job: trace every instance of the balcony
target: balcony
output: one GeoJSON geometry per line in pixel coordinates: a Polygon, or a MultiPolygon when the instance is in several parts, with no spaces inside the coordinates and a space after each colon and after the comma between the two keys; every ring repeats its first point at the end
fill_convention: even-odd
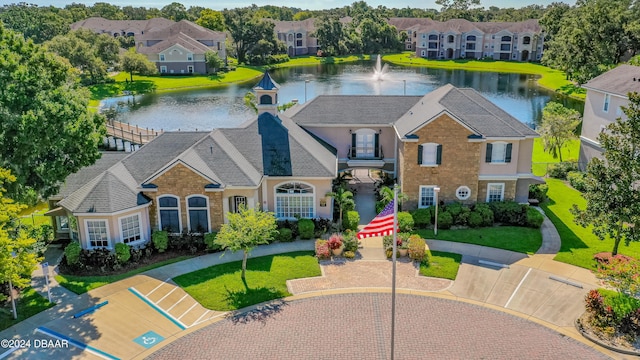
{"type": "Polygon", "coordinates": [[[348,154],[348,158],[347,165],[350,167],[374,167],[381,168],[385,165],[384,158],[384,154],[382,148],[382,146],[378,146],[377,148],[369,146],[362,147],[354,146],[349,146],[347,154],[348,154]]]}

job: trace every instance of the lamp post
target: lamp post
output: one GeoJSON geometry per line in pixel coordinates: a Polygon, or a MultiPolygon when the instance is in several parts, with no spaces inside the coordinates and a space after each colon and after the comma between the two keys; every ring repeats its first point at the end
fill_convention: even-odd
{"type": "Polygon", "coordinates": [[[307,84],[311,81],[309,80],[305,80],[304,83],[304,94],[305,104],[307,100],[307,84]]]}
{"type": "Polygon", "coordinates": [[[436,187],[432,190],[434,191],[435,211],[435,218],[434,231],[434,235],[437,236],[438,215],[438,194],[440,190],[440,188],[438,187],[436,187]]]}
{"type": "MultiPolygon", "coordinates": [[[[10,273],[9,280],[9,287],[10,297],[12,305],[12,310],[14,319],[17,319],[17,312],[15,303],[15,299],[13,293],[13,289],[11,277],[11,275],[10,273]]],[[[17,255],[16,254],[15,252],[12,252],[11,256],[15,259],[17,255]]]]}

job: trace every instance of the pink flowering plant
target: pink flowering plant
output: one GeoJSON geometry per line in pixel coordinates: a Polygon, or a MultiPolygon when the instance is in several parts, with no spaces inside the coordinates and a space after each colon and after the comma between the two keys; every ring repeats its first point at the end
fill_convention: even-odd
{"type": "Polygon", "coordinates": [[[330,237],[327,242],[330,249],[335,250],[340,249],[343,244],[343,237],[341,234],[335,233],[330,236],[330,237]]]}
{"type": "Polygon", "coordinates": [[[316,239],[315,247],[316,257],[321,260],[330,258],[330,251],[329,246],[327,241],[325,240],[318,239],[317,241],[316,239]]]}

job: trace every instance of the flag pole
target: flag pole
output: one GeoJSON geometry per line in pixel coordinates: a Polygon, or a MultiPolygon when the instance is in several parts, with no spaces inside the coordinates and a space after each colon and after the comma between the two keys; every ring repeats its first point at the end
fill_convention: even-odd
{"type": "Polygon", "coordinates": [[[398,191],[397,184],[394,184],[394,205],[393,230],[392,261],[392,298],[391,321],[391,360],[395,359],[394,358],[394,354],[395,324],[395,310],[396,288],[396,264],[397,242],[397,229],[398,195],[398,191]]]}

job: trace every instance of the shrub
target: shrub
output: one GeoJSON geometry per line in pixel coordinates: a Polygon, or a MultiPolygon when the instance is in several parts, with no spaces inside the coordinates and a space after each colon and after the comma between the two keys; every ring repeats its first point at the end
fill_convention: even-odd
{"type": "Polygon", "coordinates": [[[517,203],[513,201],[502,201],[500,202],[491,202],[489,205],[494,213],[494,217],[495,221],[500,223],[513,225],[520,226],[525,226],[527,222],[527,212],[528,206],[517,203]]]}
{"type": "Polygon", "coordinates": [[[78,263],[80,259],[80,255],[82,250],[80,245],[79,243],[74,241],[69,244],[65,247],[64,254],[65,252],[66,260],[68,265],[74,265],[78,263]]]}
{"type": "Polygon", "coordinates": [[[355,258],[355,252],[353,251],[345,251],[343,254],[344,257],[348,259],[352,259],[355,258]]]}
{"type": "Polygon", "coordinates": [[[408,232],[412,231],[414,226],[414,222],[413,218],[410,213],[406,212],[399,212],[397,215],[398,225],[400,233],[401,232],[408,232]]]}
{"type": "Polygon", "coordinates": [[[474,210],[472,211],[476,212],[482,216],[482,226],[492,226],[494,221],[494,214],[488,204],[480,203],[479,203],[474,206],[474,210]]]}
{"type": "Polygon", "coordinates": [[[330,257],[330,251],[329,246],[326,240],[317,239],[315,244],[315,248],[316,256],[319,259],[329,259],[330,257]]]}
{"type": "Polygon", "coordinates": [[[317,218],[312,220],[314,222],[315,232],[315,237],[320,237],[331,229],[332,223],[331,219],[325,218],[317,218]]]}
{"type": "Polygon", "coordinates": [[[481,227],[483,224],[483,220],[482,216],[479,212],[475,211],[473,211],[469,213],[468,220],[468,225],[473,228],[481,227]]]}
{"type": "Polygon", "coordinates": [[[529,186],[529,193],[528,197],[531,199],[535,199],[539,201],[541,203],[547,200],[548,185],[546,184],[532,184],[530,185],[529,186]]]}
{"type": "Polygon", "coordinates": [[[454,222],[462,211],[462,204],[457,202],[452,203],[448,204],[444,207],[444,211],[450,213],[454,221],[454,222]]]}
{"type": "Polygon", "coordinates": [[[348,230],[343,233],[343,242],[344,250],[347,251],[357,252],[358,248],[358,240],[356,237],[356,233],[352,231],[348,230]]]}
{"type": "MultiPolygon", "coordinates": [[[[397,234],[397,244],[398,248],[403,244],[401,243],[408,241],[411,235],[410,233],[404,233],[402,232],[397,234]]],[[[393,243],[393,235],[388,235],[383,237],[383,247],[386,249],[392,247],[393,243]]]]}
{"type": "Polygon", "coordinates": [[[583,172],[576,171],[572,171],[567,173],[566,177],[572,187],[577,190],[583,193],[586,189],[586,184],[585,180],[586,174],[583,172]]]}
{"type": "Polygon", "coordinates": [[[640,336],[640,309],[636,309],[635,311],[632,311],[622,318],[620,322],[620,330],[625,333],[632,334],[636,336],[640,336]]]}
{"type": "Polygon", "coordinates": [[[313,238],[314,234],[314,231],[315,227],[313,221],[309,219],[301,219],[299,220],[298,221],[298,232],[301,239],[309,239],[313,238]]]}
{"type": "Polygon", "coordinates": [[[168,247],[168,231],[163,231],[157,230],[152,233],[152,241],[154,246],[158,251],[160,253],[165,252],[168,247]]]}
{"type": "Polygon", "coordinates": [[[426,255],[426,243],[424,239],[417,235],[411,235],[408,240],[409,247],[408,248],[408,254],[410,259],[421,262],[425,259],[426,255]]]}
{"type": "Polygon", "coordinates": [[[633,260],[633,258],[629,256],[621,254],[617,254],[614,256],[612,256],[611,252],[602,252],[594,254],[593,258],[598,264],[602,265],[606,265],[610,264],[613,260],[618,260],[622,262],[628,262],[632,260],[633,260]]]}
{"type": "Polygon", "coordinates": [[[330,249],[335,250],[339,249],[343,244],[343,236],[340,234],[335,233],[330,236],[330,237],[327,242],[328,245],[330,249]]]}
{"type": "Polygon", "coordinates": [[[291,229],[286,228],[282,228],[278,230],[277,229],[276,239],[280,242],[289,242],[293,241],[292,233],[291,229]]]}
{"type": "Polygon", "coordinates": [[[128,244],[120,243],[116,243],[115,248],[116,256],[118,263],[123,264],[127,262],[130,258],[131,256],[130,247],[128,244]]]}
{"type": "Polygon", "coordinates": [[[414,225],[419,228],[425,228],[432,223],[432,217],[431,210],[428,208],[421,208],[423,209],[418,209],[412,212],[411,214],[413,218],[414,221],[414,225]]]}
{"type": "Polygon", "coordinates": [[[549,167],[548,176],[555,178],[562,179],[566,179],[567,173],[578,170],[575,163],[567,162],[563,162],[561,163],[553,164],[549,167]]]}
{"type": "Polygon", "coordinates": [[[544,220],[543,216],[540,212],[533,208],[529,208],[527,209],[526,218],[526,223],[527,227],[536,228],[540,228],[544,220]]]}
{"type": "Polygon", "coordinates": [[[355,230],[353,231],[357,230],[358,225],[360,221],[360,217],[358,212],[356,211],[346,211],[344,215],[343,227],[346,229],[355,230]]]}
{"type": "Polygon", "coordinates": [[[219,251],[223,248],[220,245],[215,243],[216,235],[217,237],[217,232],[209,232],[211,233],[206,233],[204,236],[204,242],[208,249],[215,251],[219,251]]]}
{"type": "Polygon", "coordinates": [[[446,211],[445,211],[438,214],[438,228],[441,229],[450,229],[453,223],[453,218],[451,214],[446,211]]]}
{"type": "Polygon", "coordinates": [[[95,268],[99,269],[102,273],[107,272],[113,269],[119,269],[118,258],[117,260],[116,254],[107,249],[99,248],[100,249],[86,250],[81,251],[81,257],[80,261],[84,266],[88,270],[92,270],[95,268]]]}
{"type": "Polygon", "coordinates": [[[462,206],[461,210],[457,217],[453,220],[456,225],[461,225],[463,226],[468,225],[468,221],[471,210],[470,208],[466,206],[462,206]]]}

